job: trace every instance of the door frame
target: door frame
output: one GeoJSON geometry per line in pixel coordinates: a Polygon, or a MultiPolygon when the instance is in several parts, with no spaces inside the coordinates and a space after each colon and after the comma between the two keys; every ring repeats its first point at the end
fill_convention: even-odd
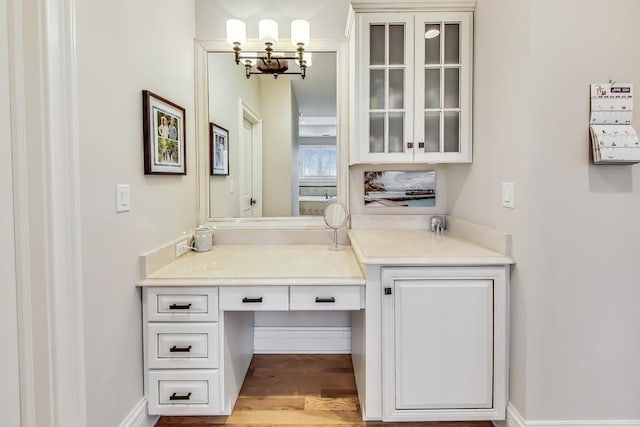
{"type": "Polygon", "coordinates": [[[78,118],[76,59],[76,0],[8,0],[9,60],[13,177],[16,276],[21,417],[21,427],[86,426],[86,398],[81,233],[78,118]]]}

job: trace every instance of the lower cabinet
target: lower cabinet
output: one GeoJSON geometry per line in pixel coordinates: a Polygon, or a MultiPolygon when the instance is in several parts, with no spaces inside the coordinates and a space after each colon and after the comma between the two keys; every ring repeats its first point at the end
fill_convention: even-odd
{"type": "Polygon", "coordinates": [[[285,285],[267,286],[231,286],[193,287],[143,287],[144,379],[149,415],[229,415],[232,410],[248,368],[253,352],[254,311],[325,310],[360,310],[364,303],[364,286],[289,286],[285,285]]]}
{"type": "Polygon", "coordinates": [[[143,292],[143,316],[145,391],[148,401],[148,410],[150,415],[203,415],[220,413],[222,402],[222,389],[220,383],[220,344],[218,294],[218,287],[160,287],[154,288],[144,287],[143,292]]]}
{"type": "Polygon", "coordinates": [[[383,421],[474,420],[504,419],[506,400],[507,357],[506,328],[507,276],[505,268],[466,267],[458,268],[382,268],[382,301],[383,395],[383,421]]]}

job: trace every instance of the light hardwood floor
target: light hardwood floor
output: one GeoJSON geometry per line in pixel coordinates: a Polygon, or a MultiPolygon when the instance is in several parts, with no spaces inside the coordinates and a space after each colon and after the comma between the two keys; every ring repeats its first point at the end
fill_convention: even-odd
{"type": "Polygon", "coordinates": [[[356,391],[355,380],[349,355],[255,355],[252,361],[232,414],[228,416],[186,417],[162,417],[157,427],[197,427],[217,425],[225,425],[255,427],[284,426],[344,426],[415,427],[419,426],[438,427],[492,427],[491,422],[402,423],[363,422],[360,415],[360,409],[356,391]]]}

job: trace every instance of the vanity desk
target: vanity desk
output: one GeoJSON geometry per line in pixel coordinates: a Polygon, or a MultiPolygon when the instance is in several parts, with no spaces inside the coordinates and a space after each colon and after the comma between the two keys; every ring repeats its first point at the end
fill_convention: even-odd
{"type": "Polygon", "coordinates": [[[368,420],[404,421],[447,420],[504,420],[507,395],[507,334],[509,265],[514,262],[509,256],[447,233],[437,234],[422,230],[350,230],[351,245],[340,251],[329,251],[326,245],[216,245],[211,252],[185,254],[152,273],[137,284],[143,288],[145,388],[150,415],[211,415],[231,413],[253,354],[254,312],[263,310],[280,311],[340,310],[350,312],[352,359],[363,419],[368,420]]]}
{"type": "Polygon", "coordinates": [[[325,310],[358,311],[364,308],[364,276],[351,248],[347,246],[342,251],[329,251],[326,245],[215,245],[211,251],[202,253],[189,252],[154,272],[137,284],[142,287],[145,389],[150,415],[226,415],[231,413],[253,355],[254,335],[254,311],[304,311],[325,310]]]}

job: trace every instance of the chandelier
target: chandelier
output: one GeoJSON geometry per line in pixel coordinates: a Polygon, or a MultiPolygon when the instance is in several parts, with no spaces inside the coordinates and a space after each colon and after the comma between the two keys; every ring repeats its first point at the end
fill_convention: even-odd
{"type": "Polygon", "coordinates": [[[274,52],[273,48],[278,40],[278,25],[276,21],[269,19],[263,19],[259,21],[259,42],[265,46],[264,55],[256,52],[242,52],[242,47],[247,44],[246,31],[246,24],[238,19],[230,19],[226,21],[227,41],[233,48],[236,64],[244,66],[247,80],[252,74],[271,74],[276,78],[282,74],[300,75],[303,80],[306,76],[306,70],[311,64],[311,53],[305,53],[305,48],[310,42],[310,26],[308,21],[300,19],[292,20],[291,25],[291,42],[297,49],[295,56],[288,56],[283,53],[274,52]],[[293,60],[298,65],[300,72],[289,71],[289,60],[293,60]]]}

